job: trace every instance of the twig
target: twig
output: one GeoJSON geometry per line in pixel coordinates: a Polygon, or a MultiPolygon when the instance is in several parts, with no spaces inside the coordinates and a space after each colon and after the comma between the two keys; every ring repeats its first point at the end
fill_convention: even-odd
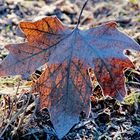
{"type": "Polygon", "coordinates": [[[16,134],[17,131],[20,127],[24,119],[27,107],[28,107],[31,96],[31,94],[29,94],[29,97],[24,109],[24,110],[20,119],[17,127],[14,131],[13,134],[16,134]]]}
{"type": "Polygon", "coordinates": [[[28,127],[27,126],[31,121],[35,115],[36,112],[38,108],[39,99],[37,98],[35,101],[35,107],[34,111],[31,116],[29,120],[24,126],[24,127],[28,127]]]}
{"type": "MultiPolygon", "coordinates": [[[[3,131],[1,132],[0,137],[2,137],[9,125],[22,113],[25,109],[25,108],[28,104],[28,101],[25,106],[21,106],[23,107],[13,116],[9,122],[5,127],[3,131]]],[[[30,93],[29,100],[31,98],[31,94],[30,93]]]]}
{"type": "MultiPolygon", "coordinates": [[[[20,81],[18,81],[18,84],[15,95],[14,94],[14,98],[11,105],[11,110],[10,111],[9,118],[11,118],[13,112],[14,102],[16,99],[17,101],[17,94],[19,89],[20,83],[20,81]]],[[[15,112],[17,109],[16,107],[16,109],[15,112]]]]}
{"type": "Polygon", "coordinates": [[[130,81],[125,83],[134,88],[140,88],[140,83],[138,82],[130,81]]]}
{"type": "Polygon", "coordinates": [[[88,0],[86,0],[80,12],[77,24],[75,29],[78,28],[78,27],[80,23],[82,14],[84,9],[88,2],[88,0]]]}

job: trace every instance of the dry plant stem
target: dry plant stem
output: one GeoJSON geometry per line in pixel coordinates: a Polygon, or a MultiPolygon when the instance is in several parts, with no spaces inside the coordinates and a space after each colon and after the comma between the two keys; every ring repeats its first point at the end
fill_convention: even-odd
{"type": "Polygon", "coordinates": [[[134,102],[135,110],[135,114],[137,114],[139,108],[138,103],[138,99],[136,98],[136,94],[134,94],[134,102]]]}
{"type": "MultiPolygon", "coordinates": [[[[0,137],[2,137],[5,132],[10,124],[23,112],[26,105],[25,106],[21,106],[23,107],[13,116],[9,122],[5,127],[3,131],[1,132],[0,137]]],[[[30,94],[29,98],[29,100],[31,96],[30,94]]],[[[27,103],[28,103],[28,102],[27,101],[27,103]]]]}
{"type": "Polygon", "coordinates": [[[39,99],[37,98],[35,101],[35,107],[34,111],[31,116],[29,120],[24,126],[26,128],[31,121],[33,119],[38,108],[39,99]]]}
{"type": "Polygon", "coordinates": [[[2,137],[8,127],[19,115],[23,110],[24,109],[24,105],[19,111],[20,112],[18,112],[13,116],[9,122],[5,127],[3,131],[1,132],[0,137],[2,137]]]}
{"type": "MultiPolygon", "coordinates": [[[[18,85],[16,91],[16,95],[15,93],[14,98],[11,105],[11,109],[9,117],[11,119],[13,111],[14,104],[13,106],[14,102],[17,103],[17,95],[19,88],[20,84],[20,80],[18,83],[18,85]]],[[[17,106],[15,111],[16,113],[17,110],[17,106]]]]}
{"type": "Polygon", "coordinates": [[[140,75],[140,72],[136,70],[133,69],[131,73],[135,73],[134,74],[140,75]]]}
{"type": "MultiPolygon", "coordinates": [[[[128,69],[129,73],[128,74],[129,77],[132,73],[133,77],[134,78],[136,79],[140,77],[140,71],[133,69],[128,69]]],[[[127,70],[126,69],[126,71],[127,71],[127,70]]]]}
{"type": "MultiPolygon", "coordinates": [[[[21,136],[24,138],[26,136],[31,135],[36,136],[34,134],[38,132],[39,131],[35,130],[33,131],[29,131],[31,132],[24,134],[26,135],[21,136]]],[[[38,139],[39,138],[35,139],[38,140],[38,139]]]]}
{"type": "Polygon", "coordinates": [[[140,88],[140,83],[138,82],[131,81],[127,82],[127,84],[131,85],[131,87],[140,88]]]}
{"type": "Polygon", "coordinates": [[[26,112],[31,111],[32,108],[35,107],[35,101],[32,103],[27,107],[26,112]]]}
{"type": "Polygon", "coordinates": [[[7,118],[9,118],[11,110],[12,110],[12,106],[11,103],[12,101],[9,95],[8,97],[8,105],[7,114],[7,118]]]}
{"type": "Polygon", "coordinates": [[[13,133],[15,134],[16,132],[20,127],[24,119],[27,107],[28,107],[31,96],[31,94],[29,94],[29,97],[24,109],[24,110],[20,119],[17,127],[13,133]]]}
{"type": "Polygon", "coordinates": [[[22,8],[18,3],[17,5],[19,9],[23,15],[25,17],[26,17],[26,13],[25,13],[22,8]]]}
{"type": "Polygon", "coordinates": [[[3,106],[1,106],[3,113],[4,111],[3,117],[3,121],[5,119],[6,113],[6,99],[7,98],[3,97],[3,106]]]}

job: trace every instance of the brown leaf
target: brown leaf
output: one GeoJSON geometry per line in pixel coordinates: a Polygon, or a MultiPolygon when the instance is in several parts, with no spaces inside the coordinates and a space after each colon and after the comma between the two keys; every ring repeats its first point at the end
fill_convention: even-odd
{"type": "Polygon", "coordinates": [[[123,72],[126,67],[133,67],[133,65],[123,53],[124,49],[134,49],[138,51],[140,50],[139,46],[136,42],[126,35],[119,31],[116,27],[116,23],[112,22],[107,23],[102,25],[95,28],[90,29],[86,31],[82,31],[77,28],[71,31],[65,26],[55,17],[47,17],[35,22],[21,22],[20,25],[21,29],[27,37],[28,42],[22,44],[12,45],[6,46],[11,52],[0,66],[0,76],[9,74],[13,75],[18,74],[22,74],[25,78],[31,73],[38,67],[42,65],[47,62],[48,66],[44,72],[37,81],[32,91],[40,92],[40,108],[46,107],[49,109],[54,126],[57,132],[60,137],[64,136],[73,125],[78,121],[79,113],[83,110],[88,116],[90,108],[90,98],[91,89],[87,75],[86,71],[89,67],[93,68],[98,81],[100,84],[105,95],[109,95],[115,97],[121,101],[125,95],[125,91],[124,82],[123,72]]]}

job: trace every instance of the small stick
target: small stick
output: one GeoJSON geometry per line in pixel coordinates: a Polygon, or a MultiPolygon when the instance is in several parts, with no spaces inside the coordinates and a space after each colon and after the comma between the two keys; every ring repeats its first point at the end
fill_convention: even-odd
{"type": "Polygon", "coordinates": [[[31,96],[31,94],[29,94],[29,97],[24,109],[24,110],[20,119],[17,127],[14,131],[13,134],[17,133],[16,132],[20,127],[20,126],[22,123],[23,122],[26,111],[27,107],[28,107],[31,96]]]}
{"type": "Polygon", "coordinates": [[[29,120],[24,126],[24,127],[28,127],[27,126],[31,121],[35,115],[36,112],[38,108],[39,99],[38,98],[34,101],[35,103],[35,107],[34,111],[31,116],[29,120]]]}
{"type": "MultiPolygon", "coordinates": [[[[25,106],[21,106],[23,107],[13,116],[9,122],[5,127],[3,131],[1,132],[0,137],[2,137],[9,125],[24,111],[25,106]]],[[[30,94],[29,99],[31,96],[30,94]]],[[[27,103],[28,103],[28,102],[27,101],[27,103]]]]}

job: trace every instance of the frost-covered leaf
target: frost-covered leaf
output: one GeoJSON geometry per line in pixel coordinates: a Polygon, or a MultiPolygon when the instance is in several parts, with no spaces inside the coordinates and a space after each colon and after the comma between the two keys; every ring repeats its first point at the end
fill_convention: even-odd
{"type": "Polygon", "coordinates": [[[10,52],[10,53],[0,66],[0,75],[2,76],[10,74],[11,75],[20,74],[26,77],[31,73],[37,68],[47,62],[47,68],[37,81],[34,86],[33,91],[40,92],[40,108],[47,107],[50,112],[52,121],[59,137],[63,137],[75,123],[78,122],[79,114],[83,110],[88,117],[90,106],[90,99],[91,89],[86,71],[89,67],[93,68],[98,81],[101,86],[103,91],[105,95],[109,95],[118,99],[122,100],[126,93],[124,85],[124,81],[123,72],[126,67],[133,67],[133,65],[123,53],[124,49],[134,49],[138,51],[140,50],[139,46],[136,42],[126,35],[119,31],[116,27],[116,23],[112,22],[107,23],[97,27],[84,31],[77,28],[73,30],[68,29],[66,25],[65,27],[56,17],[47,17],[35,22],[21,22],[20,25],[21,30],[22,30],[27,38],[27,43],[11,45],[6,46],[10,52]]]}

